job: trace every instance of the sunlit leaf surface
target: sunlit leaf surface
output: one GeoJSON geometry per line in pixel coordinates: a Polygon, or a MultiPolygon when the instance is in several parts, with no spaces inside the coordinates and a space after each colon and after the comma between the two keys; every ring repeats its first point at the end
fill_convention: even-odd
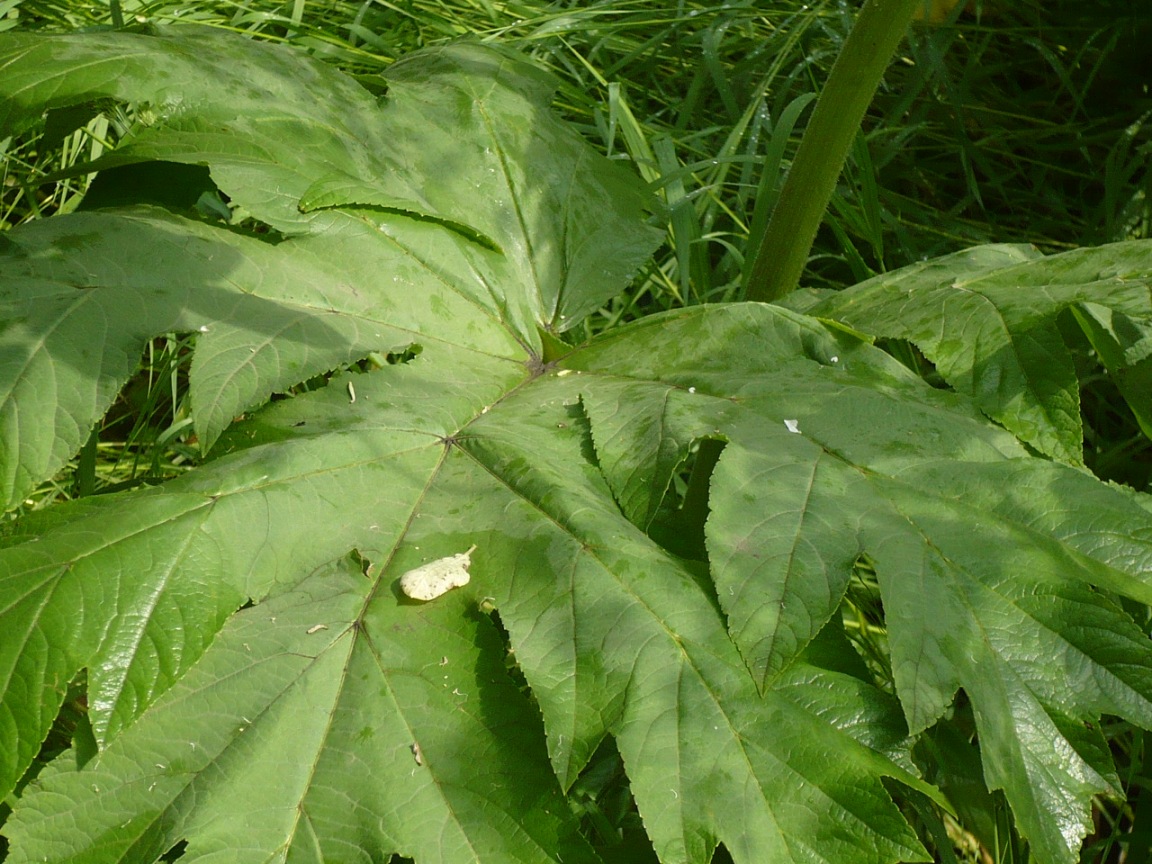
{"type": "MultiPolygon", "coordinates": [[[[857,333],[779,308],[754,304],[703,307],[652,317],[577,346],[556,338],[624,286],[659,237],[644,225],[644,188],[551,118],[549,81],[520,58],[472,45],[419,54],[395,66],[380,104],[349,80],[294,53],[217,35],[99,35],[0,41],[5,121],[20,129],[49,108],[114,97],[151,113],[110,159],[206,162],[220,191],[281,234],[265,238],[147,206],[60,216],[14,230],[2,242],[0,475],[11,504],[66,463],[114,399],[148,338],[172,330],[197,333],[191,385],[196,430],[213,459],[162,487],[89,499],[31,518],[0,551],[0,790],[7,795],[33,761],[72,680],[87,670],[88,714],[100,751],[82,767],[66,752],[19,792],[7,825],[12,861],[151,861],[179,845],[184,861],[381,861],[396,853],[424,862],[597,861],[563,797],[607,737],[615,740],[646,830],[663,862],[706,862],[721,842],[737,862],[890,862],[927,859],[891,795],[909,787],[944,800],[919,778],[910,743],[949,712],[961,688],[974,713],[987,785],[1003,790],[1039,861],[1072,861],[1088,826],[1090,798],[1116,782],[1096,720],[1105,713],[1152,725],[1152,651],[1118,599],[1152,600],[1152,531],[1147,498],[1106,486],[1080,470],[1038,458],[965,397],[930,389],[857,333]],[[843,635],[838,616],[855,567],[874,568],[886,618],[895,696],[877,689],[843,635]],[[469,580],[424,603],[405,596],[400,577],[469,552],[469,580]],[[718,452],[703,509],[677,497],[680,471],[718,452]],[[266,405],[271,394],[333,369],[326,386],[266,405]],[[352,361],[391,350],[413,359],[360,372],[352,361]]],[[[1097,254],[1147,268],[1152,248],[1132,244],[1097,254]]],[[[1009,249],[1020,282],[1030,279],[1028,255],[1009,249]]]]}

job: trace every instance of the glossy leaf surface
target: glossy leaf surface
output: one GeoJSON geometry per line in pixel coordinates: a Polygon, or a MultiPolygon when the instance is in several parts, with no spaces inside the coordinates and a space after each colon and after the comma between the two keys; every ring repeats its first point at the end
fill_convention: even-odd
{"type": "MultiPolygon", "coordinates": [[[[578,346],[556,338],[616,291],[654,245],[639,181],[596,155],[548,114],[549,83],[521,58],[470,45],[417,55],[394,66],[383,102],[301,56],[221,36],[100,36],[2,41],[8,118],[20,128],[43,109],[109,98],[166,106],[113,157],[208,163],[219,189],[283,234],[268,240],[147,206],[59,216],[12,231],[3,242],[0,427],[6,495],[13,504],[65,464],[109,406],[149,338],[172,330],[198,333],[190,382],[195,424],[213,459],[160,487],[77,501],[18,521],[0,551],[0,788],[7,795],[34,760],[72,681],[87,669],[88,714],[100,752],[82,766],[67,752],[19,792],[7,825],[11,861],[151,861],[184,841],[182,860],[273,861],[596,861],[563,797],[608,736],[615,740],[646,830],[662,862],[707,862],[721,842],[737,862],[889,862],[927,859],[891,794],[904,787],[944,800],[918,777],[910,746],[964,690],[974,709],[987,784],[1003,789],[1039,861],[1070,862],[1088,826],[1090,798],[1115,782],[1103,740],[1091,725],[1105,713],[1152,725],[1152,649],[1116,599],[1152,600],[1152,533],[1148,498],[1103,485],[1079,469],[1040,459],[964,397],[931,389],[850,329],[764,304],[700,307],[645,319],[578,346]],[[862,562],[875,568],[886,615],[895,697],[876,688],[838,626],[844,595],[862,562]],[[680,472],[705,443],[719,449],[696,549],[667,542],[680,472]],[[424,604],[403,596],[401,575],[471,550],[470,581],[424,604]],[[209,102],[195,76],[233,76],[205,59],[238,56],[255,95],[238,110],[209,102]],[[308,148],[260,131],[263,117],[306,127],[308,148]],[[353,360],[412,347],[415,359],[359,373],[353,360]],[[296,79],[327,85],[332,99],[314,110],[299,103],[296,79]],[[326,386],[265,404],[300,381],[331,371],[326,386]]],[[[1152,250],[1126,246],[1125,267],[1147,266],[1152,250]]],[[[1032,262],[1008,249],[1024,282],[1032,262]]]]}
{"type": "Polygon", "coordinates": [[[835,318],[874,335],[906,339],[919,347],[954,388],[971,396],[983,410],[1038,451],[1073,465],[1082,464],[1083,431],[1080,417],[1079,386],[1072,357],[1057,325],[1057,314],[1078,304],[1098,304],[1115,313],[1144,320],[1152,318],[1152,271],[1147,260],[1146,241],[1131,241],[1090,249],[1082,249],[1042,258],[1030,247],[996,245],[979,247],[875,277],[808,308],[809,314],[835,318]]]}

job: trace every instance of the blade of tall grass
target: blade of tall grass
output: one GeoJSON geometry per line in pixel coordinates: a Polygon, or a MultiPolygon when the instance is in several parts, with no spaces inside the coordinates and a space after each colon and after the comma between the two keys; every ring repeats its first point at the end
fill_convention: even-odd
{"type": "Polygon", "coordinates": [[[678,279],[681,297],[688,303],[699,301],[701,288],[709,283],[706,261],[702,261],[700,222],[685,188],[682,168],[676,154],[673,142],[668,137],[660,137],[652,144],[661,176],[660,188],[669,211],[670,235],[677,261],[678,279]]]}
{"type": "Polygon", "coordinates": [[[609,124],[613,130],[618,129],[623,137],[626,150],[643,178],[650,184],[658,183],[660,176],[657,160],[644,129],[629,106],[624,91],[619,83],[614,82],[608,85],[609,124]]]}

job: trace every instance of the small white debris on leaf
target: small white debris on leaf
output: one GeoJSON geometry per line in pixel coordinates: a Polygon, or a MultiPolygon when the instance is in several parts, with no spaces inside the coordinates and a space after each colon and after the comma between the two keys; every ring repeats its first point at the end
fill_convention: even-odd
{"type": "Polygon", "coordinates": [[[408,598],[424,601],[433,600],[450,590],[467,584],[470,580],[468,569],[470,565],[470,555],[478,547],[474,545],[466,552],[441,558],[408,571],[400,577],[400,588],[408,598]]]}
{"type": "Polygon", "coordinates": [[[789,432],[799,434],[800,432],[797,419],[785,419],[784,424],[789,432]]]}
{"type": "Polygon", "coordinates": [[[413,742],[410,746],[410,750],[417,766],[423,766],[422,752],[418,743],[413,742]]]}

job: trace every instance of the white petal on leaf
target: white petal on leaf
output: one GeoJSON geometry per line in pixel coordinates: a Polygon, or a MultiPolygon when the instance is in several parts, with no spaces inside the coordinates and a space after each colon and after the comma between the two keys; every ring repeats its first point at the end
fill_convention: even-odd
{"type": "Polygon", "coordinates": [[[790,432],[799,434],[800,432],[797,419],[785,419],[784,423],[788,431],[790,432]]]}
{"type": "Polygon", "coordinates": [[[470,580],[468,569],[470,565],[470,555],[477,548],[474,544],[467,552],[441,558],[408,571],[400,577],[400,586],[405,595],[413,599],[424,601],[435,599],[450,590],[467,584],[470,580]]]}

